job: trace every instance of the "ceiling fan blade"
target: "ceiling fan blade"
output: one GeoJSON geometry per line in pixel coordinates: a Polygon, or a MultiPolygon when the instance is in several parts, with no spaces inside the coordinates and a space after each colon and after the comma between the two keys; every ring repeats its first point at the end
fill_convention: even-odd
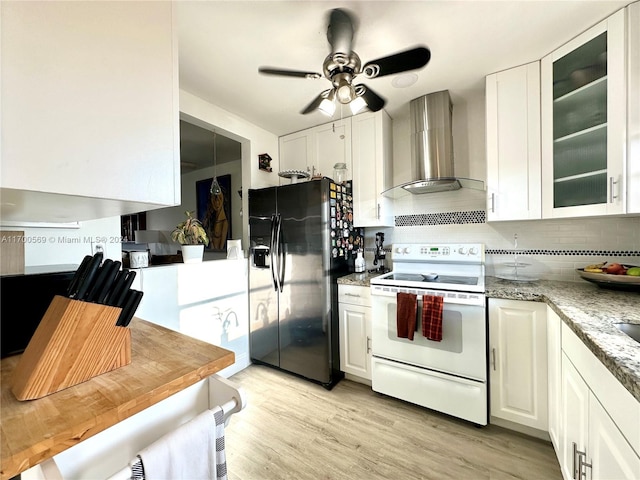
{"type": "Polygon", "coordinates": [[[326,98],[326,92],[322,92],[304,109],[301,112],[301,114],[307,114],[312,112],[316,110],[319,106],[324,98],[326,98]]]}
{"type": "Polygon", "coordinates": [[[267,67],[260,67],[258,71],[263,74],[294,77],[300,78],[315,79],[319,78],[323,75],[315,72],[308,72],[292,70],[271,68],[267,67]]]}
{"type": "Polygon", "coordinates": [[[354,31],[353,22],[352,18],[346,10],[342,9],[333,9],[330,13],[327,34],[328,41],[331,46],[331,51],[333,54],[337,53],[341,53],[348,56],[352,50],[352,46],[354,31]]]}
{"type": "Polygon", "coordinates": [[[356,91],[359,96],[363,98],[367,104],[368,109],[373,112],[376,112],[382,109],[386,103],[386,100],[377,94],[372,90],[368,87],[362,84],[356,85],[356,91]]]}
{"type": "Polygon", "coordinates": [[[412,49],[394,54],[386,57],[383,57],[373,61],[367,62],[363,68],[364,75],[369,78],[374,78],[420,68],[424,67],[429,62],[431,55],[430,50],[425,47],[417,47],[412,49]]]}

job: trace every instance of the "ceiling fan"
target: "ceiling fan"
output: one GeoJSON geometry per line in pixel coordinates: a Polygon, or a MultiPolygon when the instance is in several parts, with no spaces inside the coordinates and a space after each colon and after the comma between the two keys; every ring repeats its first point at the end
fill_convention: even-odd
{"type": "MultiPolygon", "coordinates": [[[[329,14],[327,38],[332,50],[323,62],[323,74],[332,83],[332,87],[321,92],[301,113],[307,114],[317,109],[330,116],[335,112],[337,102],[349,105],[354,115],[367,108],[374,112],[383,108],[387,101],[363,84],[353,84],[354,79],[361,74],[370,79],[421,68],[429,62],[432,53],[425,47],[417,47],[368,62],[363,66],[359,57],[352,49],[354,30],[354,23],[349,13],[342,9],[332,9],[329,14]]],[[[314,79],[318,79],[324,76],[319,73],[264,67],[260,67],[259,72],[263,74],[314,79]]]]}

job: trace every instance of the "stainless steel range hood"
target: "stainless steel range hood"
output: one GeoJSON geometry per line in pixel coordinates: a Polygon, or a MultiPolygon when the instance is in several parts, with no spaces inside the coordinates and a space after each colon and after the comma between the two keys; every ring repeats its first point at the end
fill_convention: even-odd
{"type": "Polygon", "coordinates": [[[411,181],[383,192],[384,195],[396,198],[404,195],[408,192],[414,194],[423,194],[457,190],[463,187],[484,190],[484,182],[465,178],[456,177],[454,173],[454,163],[452,125],[452,115],[453,107],[448,90],[444,90],[419,97],[410,102],[411,142],[411,181]]]}

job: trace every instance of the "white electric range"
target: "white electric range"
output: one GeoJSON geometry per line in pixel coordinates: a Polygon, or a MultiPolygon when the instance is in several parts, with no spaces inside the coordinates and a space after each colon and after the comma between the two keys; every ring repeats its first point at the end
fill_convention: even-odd
{"type": "Polygon", "coordinates": [[[487,371],[487,332],[485,286],[485,265],[484,244],[392,244],[392,271],[370,280],[372,299],[373,328],[372,337],[372,390],[470,421],[478,425],[486,425],[488,418],[487,371]],[[425,295],[443,297],[442,326],[442,341],[434,341],[423,336],[420,323],[422,299],[425,295]],[[416,330],[413,340],[397,337],[397,293],[415,294],[418,304],[416,330]]]}

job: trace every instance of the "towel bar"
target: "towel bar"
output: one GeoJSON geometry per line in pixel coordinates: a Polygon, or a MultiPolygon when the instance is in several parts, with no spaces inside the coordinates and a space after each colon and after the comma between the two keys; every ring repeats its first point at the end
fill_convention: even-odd
{"type": "MultiPolygon", "coordinates": [[[[234,385],[232,382],[218,375],[214,374],[208,378],[209,392],[209,408],[212,409],[219,405],[222,409],[224,414],[225,423],[225,427],[228,425],[231,415],[240,411],[246,407],[246,395],[243,389],[234,385]]],[[[64,480],[62,475],[53,457],[39,464],[39,472],[28,473],[24,478],[27,480],[64,480]]],[[[107,478],[107,480],[123,480],[131,477],[131,468],[127,465],[126,467],[107,478]]]]}
{"type": "Polygon", "coordinates": [[[228,425],[230,416],[244,409],[246,405],[246,395],[243,389],[235,385],[230,381],[225,378],[215,374],[208,377],[209,389],[209,408],[213,408],[218,405],[222,407],[224,414],[225,422],[225,426],[228,425]]]}

